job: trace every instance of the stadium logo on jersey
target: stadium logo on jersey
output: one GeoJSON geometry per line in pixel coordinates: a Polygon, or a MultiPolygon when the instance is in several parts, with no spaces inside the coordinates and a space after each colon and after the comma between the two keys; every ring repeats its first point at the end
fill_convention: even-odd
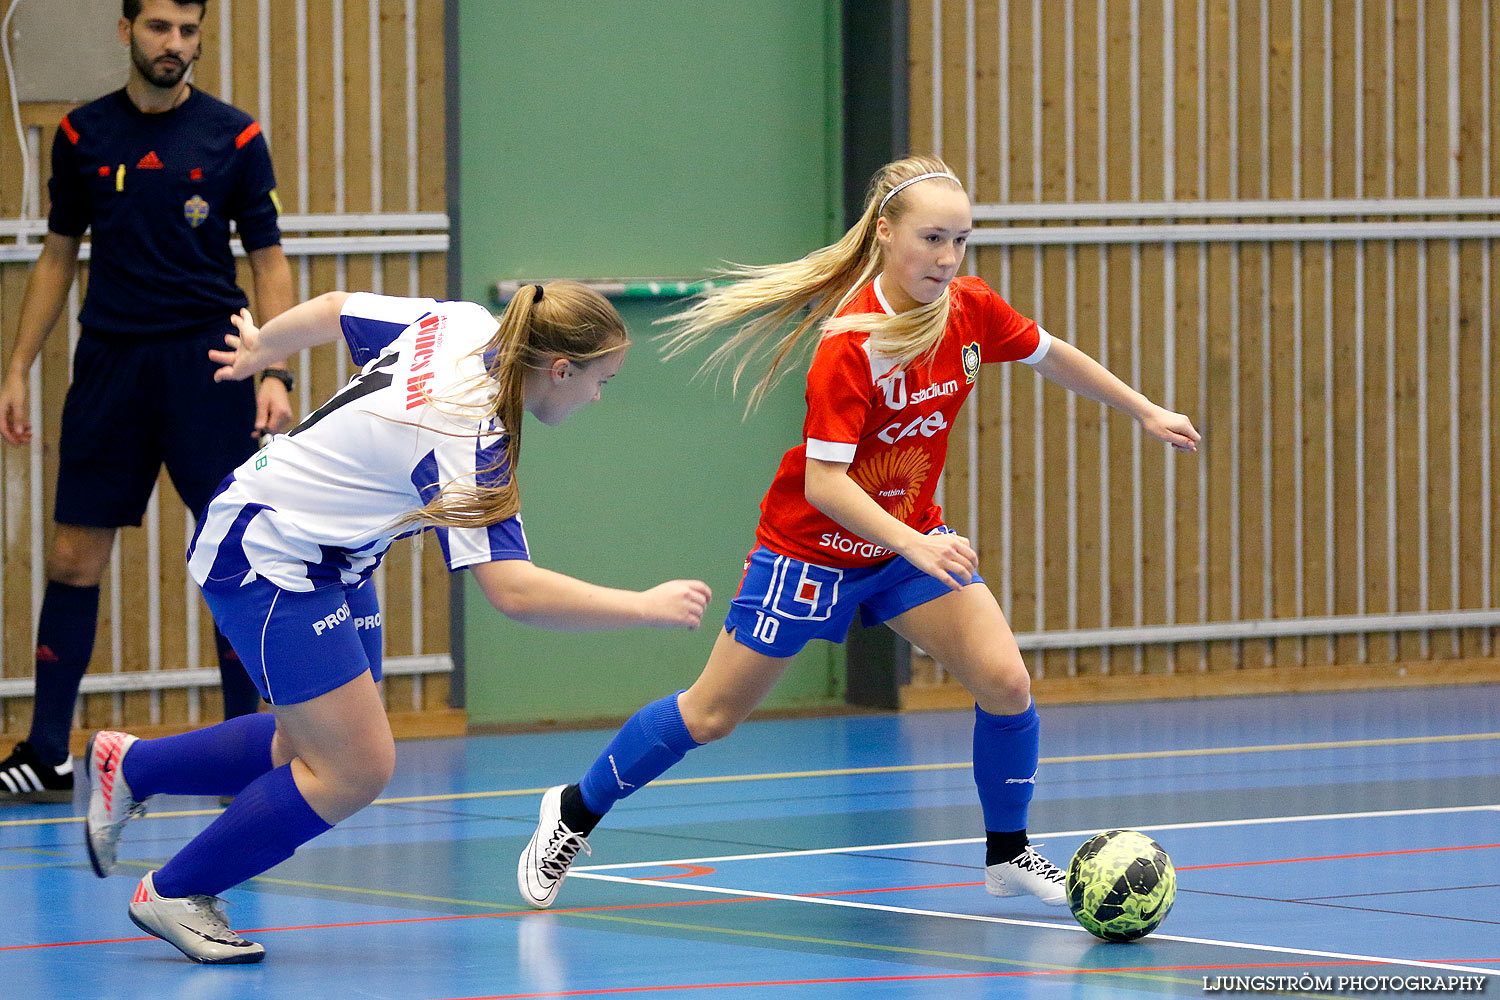
{"type": "Polygon", "coordinates": [[[899,370],[877,383],[882,390],[886,406],[890,409],[898,411],[910,405],[917,405],[930,399],[954,394],[959,391],[957,380],[949,380],[943,383],[935,384],[908,394],[905,371],[899,370]]]}
{"type": "Polygon", "coordinates": [[[426,384],[433,378],[434,373],[430,368],[432,358],[441,339],[442,317],[435,315],[429,315],[420,321],[410,372],[406,381],[406,409],[409,410],[421,405],[427,398],[426,384]]]}
{"type": "Polygon", "coordinates": [[[849,475],[855,482],[895,517],[904,521],[912,512],[918,497],[931,471],[932,459],[922,447],[910,446],[899,451],[878,453],[849,471],[849,475]]]}
{"type": "Polygon", "coordinates": [[[916,435],[929,438],[950,427],[942,411],[923,416],[919,416],[905,425],[899,420],[885,427],[876,436],[887,444],[895,444],[908,437],[916,435]]]}
{"type": "Polygon", "coordinates": [[[973,342],[963,347],[961,353],[962,363],[965,375],[966,384],[973,384],[976,380],[981,360],[980,350],[978,342],[973,342]]]}
{"type": "Polygon", "coordinates": [[[195,229],[208,218],[210,211],[210,205],[200,196],[196,194],[184,203],[184,215],[190,226],[195,229]]]}
{"type": "Polygon", "coordinates": [[[955,394],[959,391],[957,380],[949,380],[942,383],[932,385],[913,394],[908,402],[912,405],[918,404],[934,398],[955,394]]]}

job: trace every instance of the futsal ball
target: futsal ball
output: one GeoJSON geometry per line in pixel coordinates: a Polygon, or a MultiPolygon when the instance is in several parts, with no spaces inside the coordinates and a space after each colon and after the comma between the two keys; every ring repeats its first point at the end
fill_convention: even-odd
{"type": "Polygon", "coordinates": [[[1175,901],[1176,877],[1170,858],[1158,843],[1138,831],[1112,830],[1094,836],[1081,845],[1070,862],[1066,882],[1068,904],[1076,920],[1092,934],[1107,941],[1122,942],[1137,940],[1159,927],[1175,901]]]}

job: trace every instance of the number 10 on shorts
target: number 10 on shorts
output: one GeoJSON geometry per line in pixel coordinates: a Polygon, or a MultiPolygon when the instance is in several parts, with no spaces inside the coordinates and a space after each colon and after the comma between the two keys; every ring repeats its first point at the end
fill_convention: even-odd
{"type": "Polygon", "coordinates": [[[753,636],[758,640],[768,645],[774,644],[779,630],[780,623],[776,618],[757,610],[755,612],[757,620],[752,632],[753,636]]]}

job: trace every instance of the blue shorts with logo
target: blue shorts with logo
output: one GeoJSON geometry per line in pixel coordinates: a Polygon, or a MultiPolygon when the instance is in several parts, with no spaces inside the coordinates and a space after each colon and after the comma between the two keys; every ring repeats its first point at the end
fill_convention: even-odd
{"type": "Polygon", "coordinates": [[[374,584],[369,578],[356,585],[332,585],[309,592],[287,591],[260,577],[245,585],[206,583],[202,589],[216,622],[229,640],[263,698],[272,705],[298,704],[339,688],[368,670],[376,682],[382,678],[382,620],[374,584]]]}
{"type": "MultiPolygon", "coordinates": [[[[950,587],[898,556],[870,567],[838,568],[803,562],[759,546],[750,554],[739,590],[726,617],[725,628],[742,645],[771,657],[792,657],[814,638],[842,644],[857,611],[866,627],[879,624],[952,591],[950,587]]],[[[951,529],[940,527],[929,533],[948,533],[951,529]]],[[[984,582],[976,573],[972,582],[984,582]]]]}

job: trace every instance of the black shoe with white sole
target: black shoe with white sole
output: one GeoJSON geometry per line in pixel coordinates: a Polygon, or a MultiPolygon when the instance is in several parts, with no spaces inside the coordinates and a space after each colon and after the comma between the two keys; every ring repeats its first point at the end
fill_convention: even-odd
{"type": "Polygon", "coordinates": [[[49,803],[66,803],[72,801],[74,785],[74,764],[71,756],[57,766],[43,763],[30,742],[20,741],[14,748],[10,755],[0,762],[0,802],[49,803]]]}

